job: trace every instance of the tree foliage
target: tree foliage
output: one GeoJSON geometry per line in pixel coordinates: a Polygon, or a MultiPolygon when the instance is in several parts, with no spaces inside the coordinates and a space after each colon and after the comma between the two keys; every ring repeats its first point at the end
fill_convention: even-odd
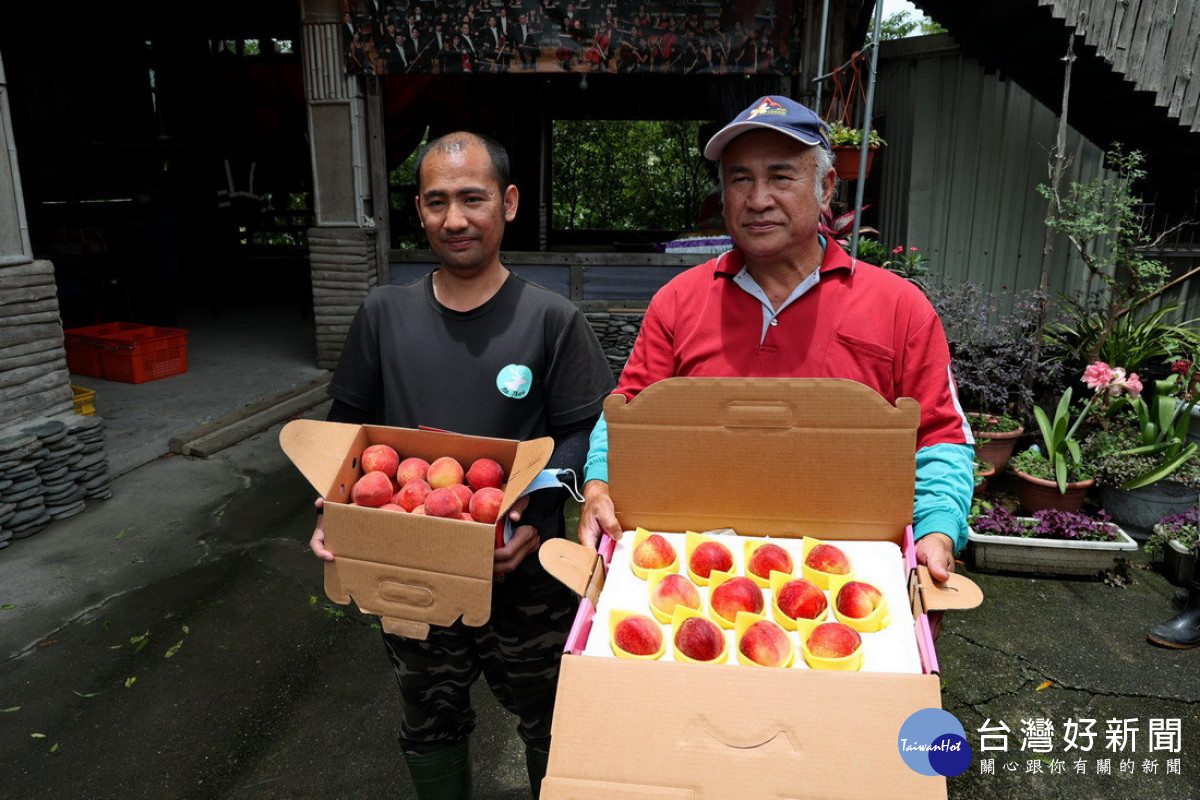
{"type": "Polygon", "coordinates": [[[698,146],[699,122],[668,120],[556,120],[553,127],[553,227],[558,230],[682,230],[694,227],[699,206],[714,180],[698,146]]]}

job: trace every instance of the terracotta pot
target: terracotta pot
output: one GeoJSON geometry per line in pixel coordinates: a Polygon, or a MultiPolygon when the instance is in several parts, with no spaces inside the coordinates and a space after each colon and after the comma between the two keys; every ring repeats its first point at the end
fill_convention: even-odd
{"type": "Polygon", "coordinates": [[[977,474],[981,481],[974,489],[975,497],[983,494],[986,490],[990,480],[998,471],[994,465],[989,468],[980,470],[977,474]]]}
{"type": "MultiPolygon", "coordinates": [[[[835,158],[835,167],[839,180],[858,180],[861,150],[858,146],[833,146],[832,150],[835,158]]],[[[869,175],[878,147],[869,147],[868,152],[865,171],[861,177],[865,178],[869,175]]]]}
{"type": "Polygon", "coordinates": [[[1024,427],[1018,427],[1016,431],[983,433],[973,431],[976,440],[975,451],[978,458],[994,465],[997,471],[1002,473],[1006,467],[1019,438],[1024,434],[1024,427]]]}
{"type": "Polygon", "coordinates": [[[1017,478],[1017,494],[1022,508],[1030,514],[1040,510],[1051,509],[1063,511],[1080,511],[1088,490],[1096,483],[1094,479],[1067,483],[1065,493],[1060,492],[1056,481],[1046,480],[1029,475],[1014,468],[1013,472],[1017,478]]]}

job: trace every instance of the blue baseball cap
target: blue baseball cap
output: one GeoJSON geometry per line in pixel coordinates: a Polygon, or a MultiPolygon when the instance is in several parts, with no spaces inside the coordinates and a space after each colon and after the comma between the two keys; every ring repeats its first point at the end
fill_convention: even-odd
{"type": "Polygon", "coordinates": [[[779,132],[809,146],[820,146],[830,150],[828,125],[811,109],[786,97],[776,95],[761,97],[712,137],[704,148],[704,157],[717,162],[727,144],[736,137],[750,130],[763,128],[779,132]]]}

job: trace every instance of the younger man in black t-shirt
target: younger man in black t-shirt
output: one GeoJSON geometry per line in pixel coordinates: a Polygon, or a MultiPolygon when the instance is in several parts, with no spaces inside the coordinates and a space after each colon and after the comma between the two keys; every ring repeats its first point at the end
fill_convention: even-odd
{"type": "MultiPolygon", "coordinates": [[[[556,441],[549,467],[582,472],[590,432],[614,383],[607,361],[583,315],[567,299],[521,279],[503,266],[498,256],[505,223],[515,218],[519,192],[509,183],[507,154],[495,141],[470,133],[453,133],[432,142],[417,158],[418,212],[440,267],[408,286],[380,286],[368,295],[352,324],[329,391],[334,399],[330,420],[414,428],[424,426],[467,434],[521,440],[549,435],[556,441]]],[[[542,539],[564,535],[564,490],[540,490],[513,511],[514,537],[495,554],[493,594],[491,619],[484,627],[434,627],[425,641],[383,635],[400,686],[403,712],[399,738],[420,798],[468,798],[471,784],[468,742],[476,718],[470,704],[470,687],[482,673],[498,700],[518,717],[533,794],[536,798],[549,752],[550,726],[559,662],[576,607],[575,595],[544,572],[534,553],[542,539]]],[[[320,520],[309,545],[318,557],[332,561],[320,520]]]]}

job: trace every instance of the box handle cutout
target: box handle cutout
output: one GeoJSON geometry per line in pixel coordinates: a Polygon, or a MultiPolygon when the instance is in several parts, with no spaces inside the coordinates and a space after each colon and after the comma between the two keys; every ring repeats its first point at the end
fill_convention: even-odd
{"type": "Polygon", "coordinates": [[[792,427],[793,413],[791,406],[785,402],[762,403],[734,401],[726,405],[723,423],[724,427],[734,429],[780,429],[787,430],[792,427]]]}
{"type": "Polygon", "coordinates": [[[427,608],[432,606],[434,602],[434,596],[431,590],[426,587],[397,583],[389,581],[380,581],[378,588],[378,596],[385,601],[403,604],[409,606],[427,608]]]}

